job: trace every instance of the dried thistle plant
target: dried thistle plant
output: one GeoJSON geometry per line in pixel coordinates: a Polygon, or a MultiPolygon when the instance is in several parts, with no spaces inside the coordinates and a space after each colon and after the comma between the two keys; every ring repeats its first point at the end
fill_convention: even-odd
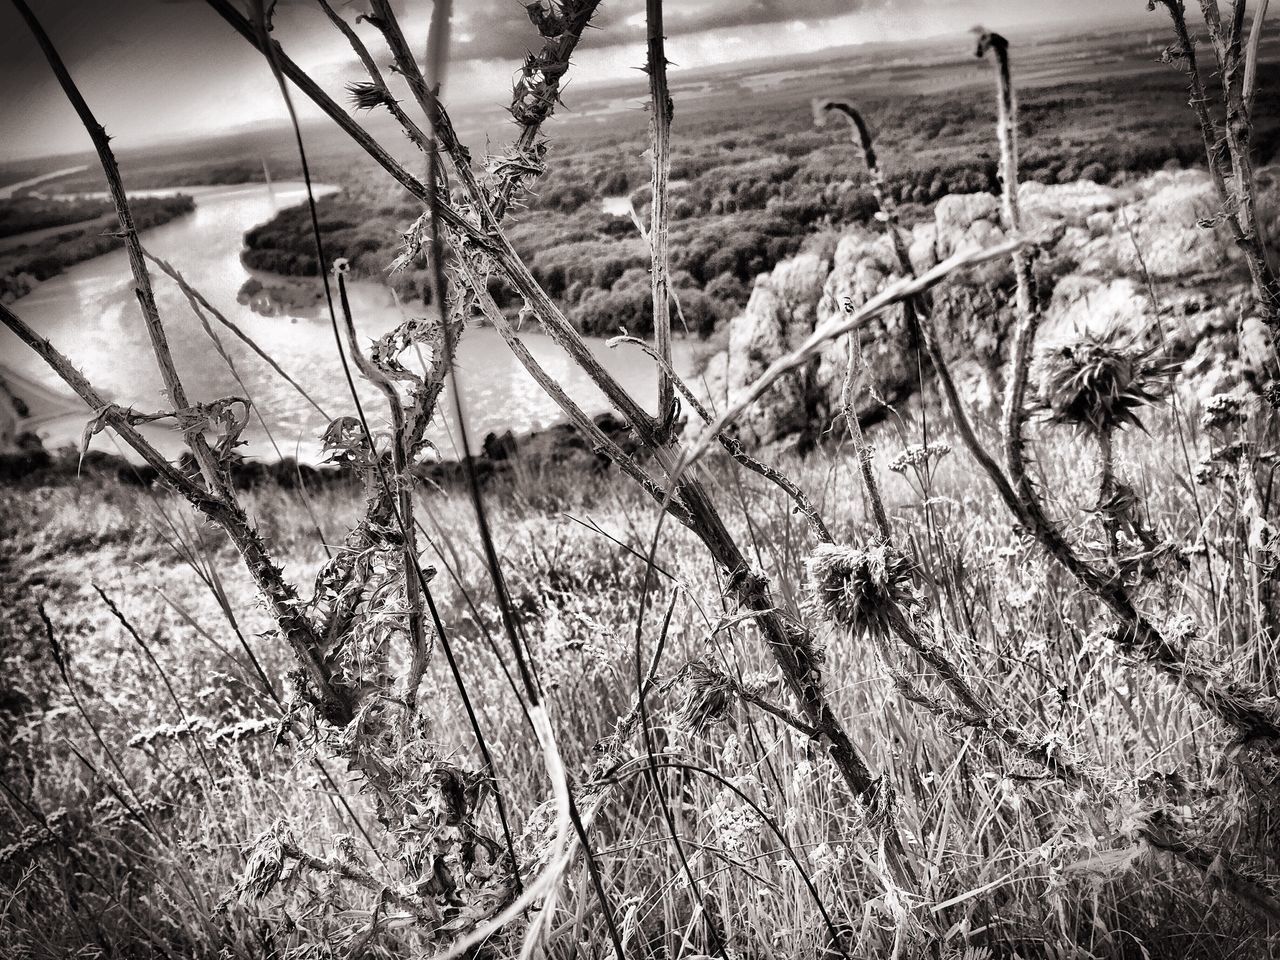
{"type": "MultiPolygon", "coordinates": [[[[201,409],[184,402],[152,303],[147,319],[178,417],[192,425],[186,437],[201,462],[204,484],[175,470],[134,432],[138,416],[104,403],[63,357],[6,311],[5,317],[112,426],[172,483],[232,535],[306,671],[290,716],[311,738],[351,764],[376,809],[401,880],[373,875],[346,853],[329,860],[300,850],[284,827],[274,828],[252,848],[243,890],[257,897],[278,889],[287,861],[339,878],[406,908],[438,944],[457,938],[453,953],[470,952],[508,922],[531,913],[527,952],[538,949],[538,931],[554,921],[560,878],[574,851],[584,851],[594,880],[586,818],[567,826],[575,808],[547,718],[530,683],[531,721],[544,752],[553,796],[527,820],[547,822],[549,841],[538,846],[538,873],[522,892],[515,849],[487,837],[486,798],[501,799],[478,725],[474,731],[486,763],[473,771],[450,762],[426,734],[416,695],[429,646],[430,569],[422,567],[415,546],[411,470],[472,304],[490,318],[519,359],[592,442],[601,438],[576,402],[537,363],[493,302],[485,281],[498,276],[609,397],[651,457],[639,464],[602,440],[599,445],[675,519],[690,528],[725,574],[730,594],[756,624],[804,718],[789,717],[716,667],[699,661],[684,670],[681,719],[699,731],[724,718],[738,701],[757,704],[821,743],[855,795],[878,847],[885,891],[903,930],[930,918],[892,811],[891,780],[873,774],[827,695],[811,630],[780,609],[767,582],[735,542],[707,490],[688,468],[701,450],[684,451],[668,431],[667,410],[655,419],[601,367],[517,254],[502,229],[502,216],[541,168],[546,149],[537,132],[556,100],[574,46],[598,4],[585,0],[526,6],[546,44],[522,68],[511,107],[522,134],[482,184],[439,99],[439,86],[421,73],[389,3],[375,2],[372,23],[383,35],[427,121],[428,135],[401,113],[374,66],[352,92],[358,109],[385,105],[431,162],[424,183],[393,160],[265,37],[224,0],[213,4],[427,208],[410,234],[407,255],[425,252],[437,269],[444,249],[457,257],[436,291],[441,316],[401,327],[364,356],[347,313],[348,346],[362,373],[384,393],[393,430],[375,436],[362,416],[333,420],[326,443],[366,479],[367,513],[319,576],[311,603],[303,603],[275,565],[226,484],[222,441],[210,447],[197,425],[201,409]],[[396,357],[411,345],[427,350],[427,376],[412,374],[396,357]],[[403,679],[390,670],[389,649],[409,644],[415,662],[403,679]],[[443,190],[436,145],[452,162],[459,200],[443,190]]],[[[1257,696],[1192,663],[1145,622],[1123,591],[1081,560],[1040,508],[1021,455],[1026,363],[1039,319],[1030,295],[1022,240],[955,259],[918,278],[903,264],[904,279],[858,312],[822,327],[751,387],[748,400],[874,312],[905,300],[927,317],[927,288],[965,264],[1013,252],[1018,262],[1020,322],[1006,417],[1008,479],[989,457],[983,463],[1016,515],[1121,621],[1126,641],[1183,683],[1227,722],[1264,740],[1277,740],[1274,711],[1257,696]]],[[[903,681],[904,694],[960,729],[979,730],[1072,784],[1094,784],[1093,773],[1065,760],[1054,737],[1030,737],[974,690],[926,617],[916,565],[893,544],[881,504],[880,540],[859,548],[819,543],[807,569],[818,615],[847,630],[902,644],[936,672],[954,704],[903,681]]],[[[1142,359],[1095,344],[1062,361],[1047,393],[1056,417],[1101,436],[1134,422],[1150,391],[1142,359]]],[[[1004,39],[986,34],[980,47],[999,56],[1001,149],[1008,227],[1017,231],[1016,112],[1004,39]]],[[[1146,822],[1134,833],[1231,886],[1231,873],[1180,834],[1146,822]]],[[[661,343],[655,348],[666,395],[679,388],[661,343]]],[[[635,722],[632,711],[603,752],[612,756],[635,722]]],[[[707,438],[721,438],[734,409],[712,422],[707,438]]],[[[430,629],[448,653],[448,637],[437,620],[430,629]]],[[[1253,897],[1260,913],[1275,906],[1264,893],[1253,897]]],[[[660,37],[661,17],[650,20],[651,42],[660,37]]],[[[495,557],[492,568],[495,592],[503,587],[495,557]]],[[[818,539],[831,539],[821,521],[813,523],[818,539]]],[[[882,220],[900,242],[888,210],[882,220]]],[[[663,308],[668,291],[654,287],[663,308]]]]}
{"type": "Polygon", "coordinates": [[[917,568],[912,560],[887,541],[879,541],[862,548],[822,543],[814,550],[807,563],[810,591],[824,619],[857,633],[873,630],[887,631],[896,610],[912,615],[923,608],[923,598],[916,584],[917,568]]]}
{"type": "Polygon", "coordinates": [[[1096,437],[1116,431],[1130,425],[1145,429],[1136,412],[1155,403],[1167,395],[1174,367],[1159,356],[1154,348],[1142,348],[1129,341],[1117,330],[1100,334],[1084,334],[1077,339],[1043,350],[1037,360],[1039,402],[1051,422],[1072,426],[1096,437]]]}
{"type": "Polygon", "coordinates": [[[1154,348],[1141,348],[1114,329],[1101,334],[1085,334],[1072,341],[1049,347],[1037,359],[1038,402],[1049,422],[1071,426],[1089,437],[1097,446],[1099,480],[1096,508],[1102,525],[1109,558],[1118,559],[1120,528],[1130,526],[1150,550],[1158,546],[1141,521],[1137,491],[1116,479],[1114,441],[1115,433],[1130,425],[1146,431],[1138,412],[1157,402],[1169,391],[1174,366],[1162,358],[1154,348]]]}

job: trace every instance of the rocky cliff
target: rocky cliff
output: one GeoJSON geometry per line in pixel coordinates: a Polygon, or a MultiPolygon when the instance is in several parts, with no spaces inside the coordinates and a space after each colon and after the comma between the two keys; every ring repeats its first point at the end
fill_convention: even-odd
{"type": "MultiPolygon", "coordinates": [[[[1217,203],[1208,175],[1202,170],[1163,171],[1122,186],[1104,186],[1087,181],[1050,185],[1024,183],[1019,194],[1027,228],[1050,236],[1034,262],[1038,292],[1045,314],[1039,341],[1041,347],[1072,337],[1076,332],[1118,329],[1143,344],[1158,345],[1180,366],[1183,388],[1204,397],[1261,379],[1269,348],[1266,331],[1253,315],[1244,268],[1224,228],[1211,222],[1217,203]]],[[[883,232],[859,226],[842,235],[829,256],[808,252],[783,262],[757,280],[746,309],[730,323],[727,349],[711,359],[706,372],[709,395],[718,405],[735,398],[775,359],[849,304],[859,306],[898,276],[897,261],[883,232]]],[[[934,320],[961,387],[971,403],[984,407],[998,397],[1006,340],[1012,328],[1013,276],[1008,261],[973,268],[934,290],[934,320]]],[[[779,384],[735,428],[745,440],[758,444],[783,440],[811,442],[830,426],[837,410],[846,364],[846,346],[843,341],[829,344],[819,359],[779,384]]],[[[858,410],[865,421],[873,421],[915,392],[928,371],[899,306],[858,331],[866,371],[859,377],[858,410]]],[[[919,272],[960,250],[1004,240],[997,198],[987,193],[944,196],[928,216],[906,229],[913,267],[919,272]]],[[[1272,168],[1259,176],[1267,197],[1276,197],[1279,172],[1272,168]]]]}

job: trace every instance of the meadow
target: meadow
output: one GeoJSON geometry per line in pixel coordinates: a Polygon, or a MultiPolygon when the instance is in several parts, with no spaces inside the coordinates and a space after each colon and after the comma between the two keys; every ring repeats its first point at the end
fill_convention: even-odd
{"type": "MultiPolygon", "coordinates": [[[[111,480],[13,491],[4,504],[5,766],[50,829],[36,825],[11,792],[7,815],[30,824],[4,853],[6,955],[54,957],[80,943],[109,956],[308,956],[306,945],[358,941],[378,896],[297,869],[283,884],[284,925],[277,909],[235,903],[213,914],[244,868],[242,843],[283,821],[299,845],[377,864],[361,833],[374,818],[340,763],[289,741],[279,702],[294,666],[228,544],[173,497],[111,480]]],[[[681,530],[668,523],[652,565],[645,559],[658,513],[605,469],[589,482],[564,472],[512,477],[486,489],[486,502],[569,769],[583,775],[633,696],[637,636],[645,663],[665,636],[649,724],[658,750],[720,771],[746,799],[718,782],[681,769],[619,783],[595,821],[595,858],[628,950],[642,957],[710,953],[713,927],[737,957],[822,957],[830,936],[800,874],[807,874],[837,927],[853,932],[857,956],[886,956],[893,946],[895,910],[875,880],[877,848],[822,749],[771,716],[731,707],[708,728],[692,731],[673,682],[690,659],[708,660],[761,693],[778,689],[761,660],[761,636],[724,601],[724,577],[681,530]],[[683,870],[653,791],[663,795],[695,884],[683,870]]],[[[1129,837],[1133,825],[1101,817],[1084,798],[965,729],[952,729],[891,695],[892,684],[869,646],[827,633],[820,637],[834,704],[875,768],[898,771],[896,816],[953,956],[1269,956],[1266,936],[1222,894],[1129,837]]],[[[961,451],[895,473],[888,464],[918,438],[918,424],[904,424],[877,436],[877,459],[896,533],[922,562],[927,595],[968,678],[1066,754],[1088,753],[1145,798],[1156,796],[1179,818],[1229,809],[1219,828],[1273,870],[1278,843],[1274,819],[1239,805],[1238,793],[1274,795],[1266,774],[1221,758],[1204,769],[1199,748],[1222,732],[1174,686],[1113,655],[1094,604],[1013,527],[961,451]]],[[[1197,643],[1203,655],[1269,685],[1280,668],[1272,600],[1262,603],[1254,573],[1230,548],[1234,527],[1249,521],[1223,479],[1199,485],[1170,449],[1185,441],[1192,467],[1210,451],[1195,435],[1196,410],[1163,417],[1123,455],[1122,472],[1141,481],[1153,525],[1193,561],[1159,596],[1169,616],[1211,625],[1197,643]]],[[[542,775],[500,641],[500,614],[482,586],[484,570],[469,500],[463,491],[424,493],[420,503],[434,590],[493,751],[496,780],[513,810],[530,810],[542,800],[542,775]]],[[[804,608],[811,535],[776,488],[724,462],[709,471],[734,533],[750,545],[788,609],[804,608]]],[[[249,496],[250,508],[291,576],[306,580],[326,558],[324,545],[359,518],[357,490],[336,486],[300,494],[267,485],[249,496]]],[[[851,452],[840,446],[783,466],[811,491],[840,541],[863,540],[871,530],[851,452]]],[[[600,907],[582,862],[567,877],[551,951],[554,956],[610,956],[600,907]]],[[[1048,428],[1037,450],[1063,514],[1079,516],[1093,496],[1092,478],[1076,469],[1082,441],[1048,428]]],[[[430,735],[447,757],[473,751],[452,680],[438,661],[424,683],[430,735]]],[[[379,947],[393,956],[422,949],[411,929],[391,927],[379,947]]]]}

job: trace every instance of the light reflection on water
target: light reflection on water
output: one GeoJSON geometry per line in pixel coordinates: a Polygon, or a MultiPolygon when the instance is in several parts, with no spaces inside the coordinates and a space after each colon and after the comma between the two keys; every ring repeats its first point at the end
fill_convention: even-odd
{"type": "MultiPolygon", "coordinates": [[[[333,416],[354,412],[327,316],[266,317],[237,302],[236,294],[250,273],[239,260],[243,231],[270,218],[277,209],[300,202],[306,196],[299,183],[183,188],[197,198],[196,212],[144,233],[143,244],[157,256],[172,263],[192,285],[259,344],[333,416]]],[[[16,313],[70,357],[109,399],[148,412],[165,409],[160,380],[133,291],[126,254],[122,249],[75,266],[40,286],[12,306],[16,313]]],[[[473,325],[464,335],[456,360],[466,420],[474,445],[486,432],[511,428],[519,433],[561,420],[560,411],[520,366],[494,329],[473,325]]],[[[227,331],[216,329],[276,444],[255,417],[245,434],[247,455],[271,458],[280,453],[316,460],[326,420],[246,346],[227,331]]],[[[192,401],[206,401],[243,392],[175,285],[155,270],[153,282],[175,361],[192,401]]],[[[550,339],[526,330],[526,345],[545,368],[592,414],[608,408],[603,397],[550,339]]],[[[404,317],[388,289],[370,281],[351,285],[352,309],[361,338],[373,339],[390,329],[404,317]]],[[[588,340],[606,368],[651,407],[654,390],[653,365],[637,347],[606,348],[603,340],[588,340]]],[[[0,353],[4,365],[51,387],[59,381],[27,347],[5,330],[0,332],[0,353]]],[[[75,442],[88,416],[78,413],[43,423],[40,431],[49,446],[75,442]]],[[[360,381],[360,396],[377,429],[385,419],[378,391],[360,381]]],[[[149,435],[170,454],[180,447],[180,438],[170,431],[149,427],[149,435]]],[[[432,436],[447,456],[454,448],[446,432],[436,427],[432,436]]],[[[93,440],[96,448],[116,450],[111,438],[101,435],[93,440]]],[[[677,342],[677,366],[684,367],[689,349],[677,342]]]]}

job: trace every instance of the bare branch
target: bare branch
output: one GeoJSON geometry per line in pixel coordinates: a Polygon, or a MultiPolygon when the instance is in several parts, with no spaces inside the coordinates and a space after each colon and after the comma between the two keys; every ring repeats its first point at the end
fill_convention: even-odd
{"type": "MultiPolygon", "coordinates": [[[[431,191],[393,159],[378,142],[314,82],[306,72],[287,56],[276,41],[264,42],[254,25],[236,9],[231,0],[205,0],[211,7],[253,46],[269,57],[274,57],[284,75],[343,130],[354,142],[422,203],[430,203],[431,191]]],[[[437,196],[437,209],[440,220],[481,248],[487,245],[484,236],[444,198],[437,196]]]]}
{"type": "MultiPolygon", "coordinates": [[[[98,156],[121,227],[135,286],[135,293],[168,397],[175,411],[187,410],[191,406],[177,371],[159,313],[142,249],[119,169],[105,129],[100,125],[72,79],[51,40],[24,0],[14,0],[15,5],[35,37],[60,85],[92,141],[98,156]]],[[[211,494],[224,499],[230,494],[222,466],[214,456],[201,434],[189,435],[188,441],[211,494]]]]}

